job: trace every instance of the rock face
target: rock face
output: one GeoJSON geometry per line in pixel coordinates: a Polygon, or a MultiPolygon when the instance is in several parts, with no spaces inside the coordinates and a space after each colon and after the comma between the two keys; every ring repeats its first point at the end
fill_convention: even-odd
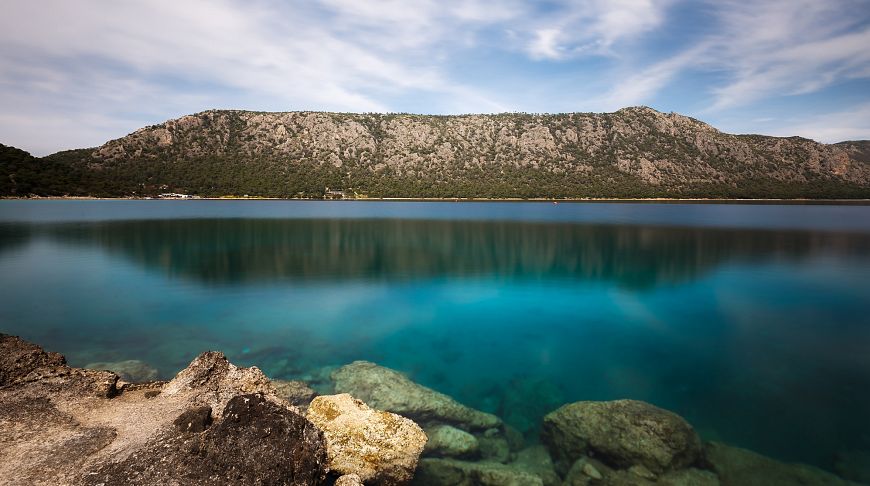
{"type": "Polygon", "coordinates": [[[566,405],[545,416],[542,433],[542,438],[563,469],[584,456],[591,455],[617,469],[625,469],[635,466],[642,466],[655,475],[686,467],[698,461],[701,456],[701,442],[691,425],[675,414],[643,402],[631,400],[620,400],[608,402],[578,402],[566,405]]]}
{"type": "Polygon", "coordinates": [[[706,458],[718,476],[723,486],[781,486],[792,485],[815,486],[844,486],[857,484],[840,478],[835,475],[807,465],[799,464],[787,464],[779,462],[751,451],[714,442],[706,444],[706,458]]]}
{"type": "Polygon", "coordinates": [[[480,449],[478,439],[472,434],[448,425],[438,425],[426,429],[426,433],[428,440],[424,450],[424,455],[431,456],[440,456],[461,458],[462,457],[473,457],[479,455],[480,449]]]}
{"type": "Polygon", "coordinates": [[[327,460],[322,432],[301,416],[266,399],[260,394],[236,396],[230,400],[222,413],[224,419],[200,433],[168,433],[151,441],[145,446],[122,460],[108,464],[86,475],[85,484],[118,484],[228,484],[315,485],[325,480],[327,460]]]}
{"type": "Polygon", "coordinates": [[[69,368],[61,355],[49,352],[15,337],[0,334],[0,482],[13,485],[96,484],[268,484],[319,485],[326,475],[327,456],[324,435],[291,405],[274,395],[267,379],[255,368],[236,368],[219,353],[203,353],[169,384],[157,382],[140,385],[118,385],[118,377],[112,372],[69,368]]]}
{"type": "Polygon", "coordinates": [[[463,405],[446,395],[415,383],[399,372],[364,361],[357,361],[336,370],[332,375],[337,393],[349,393],[375,408],[392,412],[405,416],[424,426],[431,424],[449,424],[468,430],[483,430],[501,426],[501,420],[494,415],[475,410],[463,405]]]}
{"type": "Polygon", "coordinates": [[[88,364],[84,366],[85,369],[104,370],[110,371],[118,375],[121,380],[128,382],[145,382],[157,380],[159,376],[159,371],[141,360],[125,360],[116,362],[97,362],[88,364]]]}
{"type": "Polygon", "coordinates": [[[340,474],[357,474],[366,484],[395,485],[407,484],[413,476],[419,457],[427,441],[424,431],[412,421],[393,413],[374,410],[348,394],[315,397],[308,408],[307,418],[325,433],[330,469],[340,474]]]}

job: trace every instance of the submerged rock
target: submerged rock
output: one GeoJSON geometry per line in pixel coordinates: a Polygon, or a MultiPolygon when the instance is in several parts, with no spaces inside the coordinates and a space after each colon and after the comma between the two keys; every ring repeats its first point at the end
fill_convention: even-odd
{"type": "Polygon", "coordinates": [[[843,486],[856,484],[812,466],[801,464],[786,464],[748,450],[710,441],[705,448],[706,458],[718,476],[723,486],[781,486],[792,485],[815,486],[843,486]]]}
{"type": "Polygon", "coordinates": [[[545,447],[541,445],[537,445],[520,450],[516,455],[514,461],[510,463],[510,466],[534,474],[540,478],[545,486],[559,486],[562,482],[555,470],[554,465],[550,456],[545,447]]]}
{"type": "Polygon", "coordinates": [[[413,382],[401,373],[366,361],[356,361],[337,370],[332,374],[336,392],[341,393],[349,393],[375,408],[401,414],[425,426],[443,423],[470,430],[483,430],[501,426],[501,420],[494,415],[476,410],[461,404],[448,396],[413,382]]]}
{"type": "Polygon", "coordinates": [[[870,484],[870,450],[856,450],[838,453],[834,462],[834,470],[842,477],[854,481],[870,484]]]}
{"type": "Polygon", "coordinates": [[[348,394],[320,396],[312,401],[307,412],[307,418],[325,433],[330,469],[340,474],[356,474],[366,483],[385,485],[396,485],[407,484],[413,476],[420,455],[428,439],[421,428],[411,420],[393,413],[374,410],[348,394]]]}
{"type": "Polygon", "coordinates": [[[297,380],[290,381],[273,379],[272,382],[275,387],[277,396],[284,399],[303,410],[307,408],[311,401],[318,395],[316,391],[309,387],[305,382],[297,380]]]}
{"type": "Polygon", "coordinates": [[[108,370],[118,375],[121,380],[134,383],[147,382],[157,380],[159,376],[158,370],[144,362],[139,360],[125,360],[116,362],[98,362],[85,365],[84,368],[98,370],[108,370]]]}
{"type": "Polygon", "coordinates": [[[170,383],[126,384],[117,388],[118,377],[112,372],[70,368],[60,354],[50,353],[20,339],[0,334],[0,482],[7,484],[207,484],[272,484],[305,485],[320,484],[326,473],[326,447],[322,432],[283,400],[269,394],[246,394],[246,390],[257,389],[269,390],[268,382],[256,368],[243,369],[233,366],[219,353],[204,353],[170,383]]]}
{"type": "Polygon", "coordinates": [[[467,432],[448,425],[436,425],[425,430],[428,440],[424,449],[424,455],[431,456],[438,456],[462,458],[477,457],[480,453],[480,446],[477,438],[473,435],[467,432]]]}
{"type": "Polygon", "coordinates": [[[453,459],[425,458],[421,460],[412,484],[418,486],[544,486],[541,478],[534,474],[517,468],[498,463],[486,462],[470,462],[453,459]]]}
{"type": "Polygon", "coordinates": [[[565,468],[584,456],[592,455],[616,469],[625,469],[635,466],[641,466],[652,473],[653,477],[668,471],[684,468],[698,461],[701,456],[701,442],[691,425],[677,415],[644,402],[628,400],[605,402],[578,402],[566,405],[545,416],[541,436],[559,465],[565,468]]]}

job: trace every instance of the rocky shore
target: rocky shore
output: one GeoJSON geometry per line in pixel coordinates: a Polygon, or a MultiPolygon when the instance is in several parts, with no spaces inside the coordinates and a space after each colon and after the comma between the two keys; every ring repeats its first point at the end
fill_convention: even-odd
{"type": "Polygon", "coordinates": [[[218,352],[205,352],[168,382],[151,381],[157,372],[142,362],[96,363],[91,367],[114,370],[72,368],[63,357],[16,337],[0,334],[0,484],[119,485],[123,484],[394,485],[636,486],[851,485],[868,479],[861,451],[840,459],[842,477],[810,466],[782,463],[747,450],[713,442],[703,442],[690,424],[674,413],[640,401],[574,402],[547,413],[541,428],[541,444],[527,444],[521,434],[497,416],[469,408],[450,397],[415,383],[400,373],[362,360],[335,369],[316,391],[304,382],[271,380],[255,367],[239,369],[218,352]]]}

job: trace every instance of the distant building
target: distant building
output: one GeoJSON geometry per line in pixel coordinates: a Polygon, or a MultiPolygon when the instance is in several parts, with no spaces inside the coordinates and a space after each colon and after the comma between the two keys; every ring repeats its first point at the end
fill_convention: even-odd
{"type": "Polygon", "coordinates": [[[158,197],[162,199],[190,199],[194,197],[192,196],[187,194],[173,193],[163,193],[158,196],[158,197]]]}
{"type": "Polygon", "coordinates": [[[346,194],[344,191],[336,190],[331,190],[326,186],[324,193],[324,199],[346,199],[346,194]]]}

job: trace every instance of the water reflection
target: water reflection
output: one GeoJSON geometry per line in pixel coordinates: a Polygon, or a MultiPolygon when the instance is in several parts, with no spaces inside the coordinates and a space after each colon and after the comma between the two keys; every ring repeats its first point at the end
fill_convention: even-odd
{"type": "Polygon", "coordinates": [[[870,255],[870,236],[818,232],[664,228],[660,227],[482,222],[390,220],[230,220],[174,220],[119,222],[7,228],[0,236],[0,252],[21,242],[23,233],[42,235],[67,244],[96,246],[165,274],[212,284],[233,284],[306,279],[399,279],[492,276],[508,279],[589,279],[613,281],[626,288],[649,288],[660,284],[690,281],[727,261],[798,260],[830,252],[840,255],[870,255]]]}

